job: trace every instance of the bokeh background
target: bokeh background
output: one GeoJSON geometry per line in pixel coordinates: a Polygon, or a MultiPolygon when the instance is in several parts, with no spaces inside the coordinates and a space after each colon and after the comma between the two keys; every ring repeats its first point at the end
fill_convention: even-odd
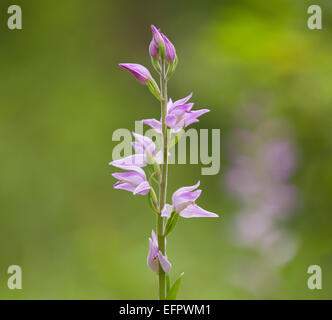
{"type": "Polygon", "coordinates": [[[134,129],[134,120],[159,116],[158,104],[148,91],[116,65],[121,62],[136,62],[150,67],[148,52],[151,22],[161,27],[175,45],[179,58],[179,66],[169,85],[169,95],[178,100],[193,90],[195,106],[211,108],[195,128],[221,128],[221,172],[214,176],[200,176],[200,165],[172,165],[169,169],[169,191],[200,181],[204,191],[198,204],[221,215],[220,219],[182,219],[168,240],[168,254],[173,266],[171,278],[185,271],[179,299],[332,299],[332,228],[331,205],[332,181],[331,149],[332,89],[332,1],[315,1],[323,10],[323,30],[309,30],[307,8],[313,1],[299,0],[178,1],[44,0],[14,1],[23,9],[23,31],[10,31],[7,27],[7,8],[13,1],[0,0],[0,147],[0,299],[153,299],[157,297],[157,278],[146,265],[149,235],[156,219],[148,206],[147,198],[112,189],[114,168],[108,166],[115,143],[111,136],[117,128],[134,129]],[[21,265],[23,272],[23,291],[7,289],[7,267],[13,264],[21,265]],[[307,269],[310,265],[320,265],[323,272],[323,290],[309,290],[307,269]]]}

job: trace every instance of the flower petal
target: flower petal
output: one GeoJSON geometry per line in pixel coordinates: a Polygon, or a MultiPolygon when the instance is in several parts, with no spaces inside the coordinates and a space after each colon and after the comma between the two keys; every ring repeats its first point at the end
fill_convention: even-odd
{"type": "Polygon", "coordinates": [[[152,239],[155,245],[158,247],[158,240],[157,236],[154,231],[153,229],[151,235],[152,235],[152,239]]]}
{"type": "Polygon", "coordinates": [[[113,177],[121,181],[122,182],[129,183],[134,186],[138,186],[140,184],[144,181],[145,181],[144,177],[140,174],[134,171],[128,171],[130,172],[114,173],[112,175],[113,177]]]}
{"type": "Polygon", "coordinates": [[[173,204],[174,208],[177,213],[181,212],[184,208],[193,203],[201,194],[202,190],[195,190],[197,191],[190,192],[186,191],[181,193],[179,193],[174,197],[173,204]]]}
{"type": "Polygon", "coordinates": [[[150,126],[151,127],[158,133],[161,133],[162,131],[162,126],[161,122],[155,119],[146,119],[142,120],[142,122],[143,123],[150,126]]]}
{"type": "Polygon", "coordinates": [[[136,167],[143,167],[147,165],[146,160],[143,154],[134,154],[121,159],[115,160],[109,163],[109,165],[110,165],[126,170],[127,167],[135,166],[136,167]]]}
{"type": "Polygon", "coordinates": [[[165,204],[164,208],[163,208],[161,213],[161,217],[165,217],[170,218],[171,215],[173,211],[173,206],[168,204],[165,204]]]}
{"type": "Polygon", "coordinates": [[[159,53],[158,48],[153,40],[150,42],[149,49],[149,53],[151,57],[156,58],[158,57],[159,53]]]}
{"type": "Polygon", "coordinates": [[[179,215],[185,218],[202,217],[218,217],[218,215],[216,214],[205,210],[195,204],[193,204],[186,207],[186,208],[179,213],[179,215]]]}
{"type": "Polygon", "coordinates": [[[191,93],[186,97],[181,99],[174,102],[173,105],[182,105],[186,103],[187,101],[191,99],[193,93],[191,93]]]}
{"type": "Polygon", "coordinates": [[[162,32],[161,35],[163,39],[165,44],[166,54],[166,58],[168,61],[172,61],[174,60],[176,55],[176,51],[174,46],[169,40],[162,32]]]}
{"type": "Polygon", "coordinates": [[[194,104],[195,103],[190,103],[186,104],[182,104],[178,105],[173,104],[168,111],[169,114],[173,114],[178,115],[185,114],[183,113],[188,112],[193,108],[194,104]]]}
{"type": "Polygon", "coordinates": [[[186,114],[184,118],[185,124],[186,127],[192,124],[193,123],[199,122],[198,117],[210,111],[209,109],[200,109],[198,110],[190,111],[190,112],[186,114]]]}
{"type": "Polygon", "coordinates": [[[145,195],[148,193],[151,188],[148,182],[147,181],[143,181],[142,183],[138,185],[136,189],[135,189],[133,193],[134,195],[138,194],[145,195]]]}
{"type": "Polygon", "coordinates": [[[152,32],[153,36],[153,41],[154,41],[156,46],[158,47],[162,45],[163,45],[164,41],[161,34],[159,29],[158,29],[153,25],[151,25],[152,32]]]}
{"type": "Polygon", "coordinates": [[[171,267],[171,263],[168,260],[166,255],[165,257],[159,249],[158,255],[159,261],[162,268],[166,274],[170,271],[171,267]]]}
{"type": "Polygon", "coordinates": [[[132,192],[135,190],[135,187],[128,183],[122,183],[119,181],[115,183],[113,187],[116,189],[124,190],[132,192]]]}
{"type": "Polygon", "coordinates": [[[149,155],[154,155],[156,149],[155,144],[152,139],[146,136],[141,135],[134,132],[132,133],[136,140],[141,144],[143,149],[143,153],[148,152],[149,155]]]}
{"type": "Polygon", "coordinates": [[[151,269],[153,271],[157,274],[158,274],[159,268],[159,260],[157,259],[158,257],[158,247],[156,248],[151,238],[149,238],[149,252],[147,258],[147,263],[148,265],[151,269]]]}
{"type": "Polygon", "coordinates": [[[165,122],[168,127],[172,128],[176,125],[177,119],[178,118],[174,115],[170,115],[172,114],[166,116],[165,122]]]}
{"type": "Polygon", "coordinates": [[[173,193],[172,198],[173,204],[174,202],[174,198],[175,198],[180,194],[184,192],[191,191],[192,191],[198,188],[200,184],[200,181],[198,181],[195,185],[191,186],[182,187],[178,189],[178,190],[173,193]]]}

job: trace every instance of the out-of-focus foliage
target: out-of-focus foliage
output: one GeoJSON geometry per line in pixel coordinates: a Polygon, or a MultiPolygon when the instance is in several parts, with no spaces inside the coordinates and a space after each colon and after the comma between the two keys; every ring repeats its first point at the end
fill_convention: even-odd
{"type": "Polygon", "coordinates": [[[176,47],[179,58],[179,66],[169,85],[169,95],[176,100],[193,91],[197,107],[208,106],[212,112],[202,116],[197,128],[221,128],[222,150],[220,175],[200,177],[200,165],[172,165],[169,169],[169,193],[181,186],[194,184],[199,177],[204,191],[199,203],[202,207],[221,214],[221,219],[181,219],[168,240],[168,256],[174,267],[171,272],[171,279],[186,271],[178,297],[186,299],[281,298],[332,298],[332,232],[331,202],[332,184],[331,147],[332,91],[332,6],[329,0],[318,1],[323,11],[323,30],[313,31],[307,28],[307,9],[311,2],[302,0],[180,1],[117,1],[101,0],[15,1],[23,9],[23,31],[11,31],[6,27],[7,9],[11,2],[3,0],[0,5],[0,134],[1,140],[0,180],[0,298],[47,298],[134,299],[157,298],[157,278],[146,265],[149,235],[156,222],[145,198],[113,189],[112,169],[107,164],[112,158],[112,132],[118,128],[134,129],[134,121],[159,116],[160,110],[155,98],[116,65],[120,62],[140,63],[150,68],[148,45],[151,38],[149,26],[152,22],[161,27],[176,47]],[[279,118],[287,124],[297,151],[297,168],[290,181],[298,191],[297,203],[290,218],[282,225],[299,239],[296,254],[289,262],[271,270],[267,274],[269,285],[262,290],[249,290],[258,287],[265,277],[246,279],[246,269],[258,272],[263,263],[256,251],[238,245],[231,234],[235,216],[241,205],[231,194],[226,184],[226,173],[233,166],[228,147],[234,130],[242,128],[243,122],[238,120],[245,104],[259,106],[268,118],[279,118]],[[19,264],[23,271],[23,291],[11,291],[6,286],[8,265],[19,264]],[[323,272],[323,290],[310,291],[307,286],[307,268],[314,264],[321,265],[323,272]]]}

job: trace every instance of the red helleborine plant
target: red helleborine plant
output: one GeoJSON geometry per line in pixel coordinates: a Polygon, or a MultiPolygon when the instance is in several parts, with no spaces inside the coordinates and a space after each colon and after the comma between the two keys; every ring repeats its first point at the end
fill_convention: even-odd
{"type": "Polygon", "coordinates": [[[157,217],[157,227],[156,234],[152,229],[152,236],[149,240],[149,250],[146,264],[159,276],[159,296],[160,300],[169,299],[175,299],[183,273],[177,279],[171,287],[168,274],[172,266],[168,259],[166,252],[166,236],[172,232],[177,222],[179,217],[187,218],[200,217],[218,217],[217,214],[207,211],[198,206],[196,202],[202,191],[198,189],[200,183],[190,186],[180,188],[172,194],[172,204],[166,204],[167,192],[168,160],[172,134],[179,135],[188,126],[199,121],[198,117],[211,110],[206,109],[192,110],[194,103],[188,102],[193,94],[174,102],[167,97],[167,83],[175,71],[178,60],[174,46],[165,35],[152,24],[151,28],[153,37],[149,46],[149,52],[153,66],[160,76],[160,89],[147,68],[139,64],[127,63],[122,63],[118,65],[129,71],[141,83],[148,86],[149,90],[161,102],[161,120],[147,119],[141,121],[151,127],[161,136],[163,148],[158,152],[155,143],[149,138],[133,132],[135,140],[132,144],[136,154],[110,162],[110,165],[120,168],[124,172],[112,174],[118,181],[114,184],[114,188],[131,191],[134,195],[138,194],[149,197],[149,202],[157,217]],[[155,193],[155,188],[159,188],[159,196],[155,193]],[[146,173],[142,168],[151,168],[146,173]]]}

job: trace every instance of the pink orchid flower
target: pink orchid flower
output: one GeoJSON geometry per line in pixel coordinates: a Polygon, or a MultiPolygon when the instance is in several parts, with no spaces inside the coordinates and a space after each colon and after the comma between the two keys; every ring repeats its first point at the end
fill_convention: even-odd
{"type": "MultiPolygon", "coordinates": [[[[192,96],[192,92],[191,94],[184,98],[174,102],[170,98],[167,106],[166,125],[173,130],[171,132],[177,133],[186,127],[194,123],[199,122],[198,117],[210,111],[209,109],[201,109],[192,111],[191,110],[195,103],[187,103],[192,96]]],[[[153,128],[156,132],[161,133],[162,129],[161,121],[154,119],[145,119],[141,121],[147,125],[153,128]]]]}
{"type": "Polygon", "coordinates": [[[132,166],[126,168],[127,172],[117,173],[113,173],[112,176],[117,179],[120,180],[114,184],[114,188],[116,189],[120,189],[129,191],[133,193],[134,195],[138,194],[145,195],[149,192],[151,187],[146,178],[145,172],[140,168],[138,167],[132,166]]]}
{"type": "Polygon", "coordinates": [[[162,155],[162,151],[157,152],[155,144],[150,138],[133,132],[133,136],[135,137],[136,141],[132,142],[132,145],[136,153],[121,159],[115,160],[108,164],[119,168],[124,169],[131,166],[144,167],[153,159],[158,163],[162,163],[163,158],[162,155]]]}
{"type": "Polygon", "coordinates": [[[152,238],[149,238],[149,251],[147,259],[147,263],[150,268],[157,274],[159,274],[159,263],[166,274],[170,271],[171,267],[171,263],[168,260],[167,256],[162,254],[158,247],[158,240],[156,235],[154,231],[152,229],[152,238]]]}
{"type": "Polygon", "coordinates": [[[201,217],[218,217],[218,215],[214,213],[205,210],[198,206],[195,202],[200,195],[202,191],[200,190],[193,191],[198,188],[200,184],[199,180],[198,183],[192,186],[183,187],[174,192],[172,196],[172,205],[166,204],[162,211],[161,216],[169,218],[172,212],[176,212],[182,217],[186,218],[201,217]]]}

